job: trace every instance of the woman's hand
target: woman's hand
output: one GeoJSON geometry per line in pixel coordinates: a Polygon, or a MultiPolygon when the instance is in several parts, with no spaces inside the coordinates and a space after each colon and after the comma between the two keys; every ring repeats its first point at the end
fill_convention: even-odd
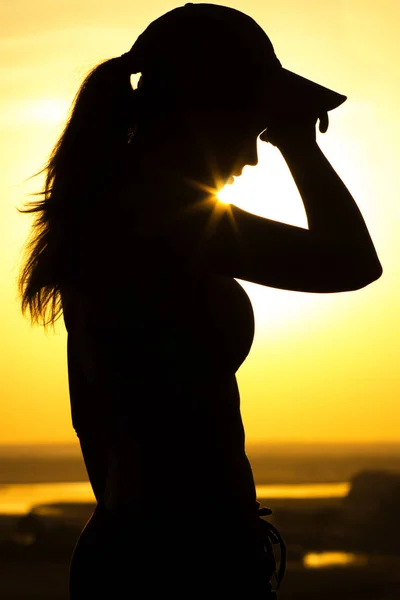
{"type": "Polygon", "coordinates": [[[305,144],[316,144],[316,132],[315,128],[318,118],[320,122],[319,127],[320,133],[325,133],[329,125],[328,113],[327,112],[318,117],[312,116],[302,116],[296,115],[283,117],[281,116],[273,118],[270,124],[265,131],[261,134],[260,139],[282,149],[294,146],[302,146],[305,144]]]}

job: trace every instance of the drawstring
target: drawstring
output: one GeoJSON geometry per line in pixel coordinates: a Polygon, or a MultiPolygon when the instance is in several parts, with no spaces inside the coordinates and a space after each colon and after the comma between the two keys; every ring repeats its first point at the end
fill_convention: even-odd
{"type": "MultiPolygon", "coordinates": [[[[263,533],[263,541],[265,544],[268,552],[273,560],[273,573],[277,581],[276,589],[272,592],[276,592],[279,588],[285,573],[286,567],[286,546],[278,530],[269,522],[261,518],[260,520],[263,533]],[[280,546],[280,563],[278,573],[276,569],[276,559],[272,544],[277,544],[278,542],[280,546]]],[[[267,507],[260,507],[260,503],[257,502],[258,508],[258,515],[261,517],[272,514],[272,510],[267,507]]]]}

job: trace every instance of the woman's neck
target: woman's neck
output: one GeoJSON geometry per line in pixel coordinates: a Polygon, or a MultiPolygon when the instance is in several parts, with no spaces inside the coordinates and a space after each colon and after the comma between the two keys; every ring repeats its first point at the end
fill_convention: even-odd
{"type": "Polygon", "coordinates": [[[211,178],[207,178],[201,168],[186,161],[175,160],[170,156],[166,159],[167,154],[161,153],[160,148],[150,150],[145,146],[136,143],[129,152],[127,171],[127,177],[132,179],[137,184],[141,184],[156,189],[163,190],[163,195],[173,196],[182,203],[186,204],[194,202],[211,194],[216,194],[218,190],[212,185],[211,178]]]}

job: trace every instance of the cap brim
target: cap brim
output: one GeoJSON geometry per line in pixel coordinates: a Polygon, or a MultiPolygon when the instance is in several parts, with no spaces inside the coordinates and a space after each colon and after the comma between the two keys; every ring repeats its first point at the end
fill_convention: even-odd
{"type": "Polygon", "coordinates": [[[269,87],[269,97],[272,98],[271,103],[271,107],[274,112],[311,112],[317,116],[325,112],[332,110],[336,108],[346,101],[347,97],[303,77],[284,68],[280,68],[274,77],[272,82],[269,87]]]}

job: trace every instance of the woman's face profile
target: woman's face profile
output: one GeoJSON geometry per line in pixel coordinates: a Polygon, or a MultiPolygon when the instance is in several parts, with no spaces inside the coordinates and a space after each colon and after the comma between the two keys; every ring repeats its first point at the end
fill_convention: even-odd
{"type": "Polygon", "coordinates": [[[192,151],[193,161],[200,165],[205,164],[207,172],[204,173],[205,183],[211,183],[210,177],[223,184],[228,182],[232,176],[240,176],[245,165],[255,166],[258,162],[257,140],[259,136],[266,127],[265,119],[259,112],[235,108],[228,108],[224,110],[207,111],[193,118],[194,125],[191,129],[186,147],[190,144],[192,151]]]}
{"type": "Polygon", "coordinates": [[[258,137],[265,128],[265,121],[256,113],[249,110],[234,110],[232,111],[227,111],[223,114],[215,114],[211,122],[214,134],[212,148],[214,150],[222,168],[229,174],[236,176],[240,174],[245,165],[255,166],[258,162],[257,143],[258,137]]]}
{"type": "Polygon", "coordinates": [[[188,107],[172,116],[166,115],[154,125],[151,119],[142,128],[139,120],[137,143],[143,150],[143,142],[152,164],[162,164],[164,169],[170,169],[196,179],[207,185],[226,184],[232,176],[239,176],[246,165],[255,166],[258,162],[257,141],[259,136],[266,128],[265,115],[259,97],[255,97],[252,102],[249,98],[242,102],[236,99],[209,103],[206,107],[199,106],[194,109],[188,107]]]}

